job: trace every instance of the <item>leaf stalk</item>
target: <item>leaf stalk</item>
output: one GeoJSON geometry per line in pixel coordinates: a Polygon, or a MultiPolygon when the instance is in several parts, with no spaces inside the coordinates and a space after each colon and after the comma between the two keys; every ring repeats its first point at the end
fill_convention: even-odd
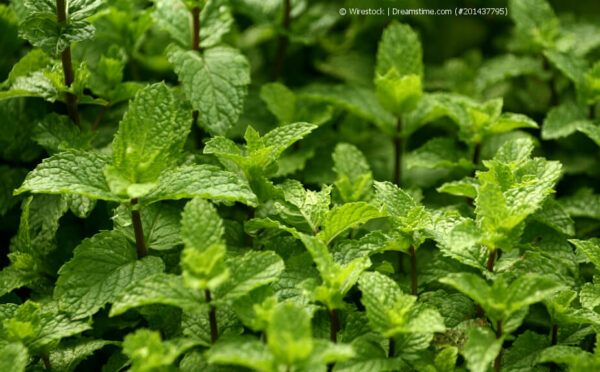
{"type": "MultiPolygon", "coordinates": [[[[143,228],[141,218],[140,211],[134,208],[133,208],[131,212],[133,226],[134,228],[134,233],[135,237],[138,256],[138,260],[146,256],[147,256],[147,249],[145,244],[144,237],[143,228]]],[[[138,199],[134,198],[131,202],[132,207],[138,203],[138,199]]]]}
{"type": "MultiPolygon", "coordinates": [[[[63,70],[65,86],[70,87],[74,80],[74,73],[70,45],[61,54],[61,58],[63,70]]],[[[65,96],[68,115],[75,124],[80,128],[80,120],[77,101],[77,97],[68,91],[65,96]]],[[[66,4],[65,0],[56,0],[57,14],[58,24],[67,22],[66,9],[66,4]]]]}
{"type": "MultiPolygon", "coordinates": [[[[278,38],[278,43],[277,47],[274,67],[271,79],[273,81],[279,80],[283,67],[285,59],[287,48],[289,43],[289,39],[287,34],[280,34],[278,38]]],[[[289,29],[291,24],[291,7],[290,0],[283,0],[283,27],[287,33],[289,29]]]]}
{"type": "Polygon", "coordinates": [[[210,305],[211,301],[212,301],[211,297],[211,293],[209,289],[205,289],[205,297],[206,301],[210,308],[209,313],[209,321],[210,327],[211,343],[213,344],[217,341],[218,337],[218,330],[216,316],[216,309],[215,307],[210,305]]]}

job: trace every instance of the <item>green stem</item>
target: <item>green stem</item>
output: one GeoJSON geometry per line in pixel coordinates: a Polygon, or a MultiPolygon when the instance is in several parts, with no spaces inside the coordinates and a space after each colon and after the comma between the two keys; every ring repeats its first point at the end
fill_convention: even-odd
{"type": "Polygon", "coordinates": [[[210,290],[206,289],[205,291],[205,295],[206,303],[210,306],[209,315],[210,330],[211,338],[211,343],[214,344],[217,340],[218,336],[218,332],[216,316],[216,309],[215,307],[210,305],[212,300],[211,298],[211,294],[210,290]]]}
{"type": "Polygon", "coordinates": [[[398,118],[397,123],[396,134],[394,142],[394,173],[393,180],[395,184],[399,187],[401,186],[402,176],[402,162],[403,148],[402,127],[402,123],[401,118],[398,118]]]}
{"type": "MultiPolygon", "coordinates": [[[[64,77],[65,85],[70,88],[74,80],[74,72],[72,62],[70,46],[61,53],[61,57],[64,77]]],[[[77,97],[71,93],[66,93],[65,99],[66,99],[67,110],[70,118],[80,128],[80,121],[77,102],[77,97]]],[[[67,22],[66,11],[66,5],[65,0],[56,0],[57,14],[58,24],[67,22]]]]}
{"type": "MultiPolygon", "coordinates": [[[[496,372],[500,372],[501,366],[502,350],[502,346],[500,350],[500,351],[495,359],[494,364],[494,371],[496,372]]],[[[498,320],[497,322],[496,331],[496,338],[498,339],[502,338],[502,320],[498,320]]]]}
{"type": "Polygon", "coordinates": [[[411,291],[412,295],[417,296],[418,294],[417,266],[416,257],[416,251],[414,247],[410,247],[409,251],[411,267],[411,291]]]}
{"type": "MultiPolygon", "coordinates": [[[[281,34],[278,38],[278,42],[274,66],[273,71],[271,78],[272,81],[276,81],[279,80],[283,67],[287,49],[289,41],[287,34],[281,34]]],[[[290,0],[283,0],[283,26],[286,31],[289,30],[291,22],[291,7],[290,0]]]]}
{"type": "Polygon", "coordinates": [[[139,260],[147,255],[147,250],[145,245],[143,229],[141,218],[140,211],[132,207],[138,203],[138,199],[135,198],[131,200],[132,210],[131,214],[135,237],[138,256],[139,260]]]}

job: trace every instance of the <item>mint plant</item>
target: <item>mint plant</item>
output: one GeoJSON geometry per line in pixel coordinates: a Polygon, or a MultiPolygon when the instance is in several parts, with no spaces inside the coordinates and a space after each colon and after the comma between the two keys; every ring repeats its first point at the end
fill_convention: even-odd
{"type": "Polygon", "coordinates": [[[0,134],[0,371],[356,371],[592,371],[598,369],[600,312],[600,226],[598,89],[600,30],[595,3],[562,4],[541,0],[456,4],[456,16],[400,14],[393,9],[448,9],[419,1],[410,5],[296,0],[11,0],[0,5],[0,134]]]}

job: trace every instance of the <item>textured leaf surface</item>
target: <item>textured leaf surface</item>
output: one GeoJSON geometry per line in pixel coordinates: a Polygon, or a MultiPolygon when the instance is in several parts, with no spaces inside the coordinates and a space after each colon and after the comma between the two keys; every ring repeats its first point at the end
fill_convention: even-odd
{"type": "Polygon", "coordinates": [[[465,345],[463,353],[469,367],[469,370],[475,372],[484,372],[488,370],[492,362],[500,351],[502,346],[502,339],[496,339],[494,333],[489,328],[477,327],[473,327],[468,335],[468,340],[465,345]]]}
{"type": "Polygon", "coordinates": [[[140,281],[132,283],[115,298],[110,312],[110,316],[114,316],[122,314],[128,310],[142,306],[159,304],[175,306],[191,312],[201,312],[206,310],[204,294],[198,291],[184,287],[183,277],[170,274],[162,273],[147,277],[140,281]]]}
{"type": "Polygon", "coordinates": [[[146,257],[140,260],[137,259],[137,251],[123,235],[115,232],[102,232],[84,241],[74,250],[74,257],[61,268],[54,293],[61,309],[70,313],[73,318],[82,318],[93,314],[108,302],[113,301],[129,284],[164,270],[164,265],[161,259],[156,257],[146,257]]]}
{"type": "Polygon", "coordinates": [[[227,47],[216,47],[205,50],[202,55],[194,51],[185,51],[172,45],[167,51],[170,62],[174,65],[175,71],[183,85],[183,90],[186,96],[191,103],[193,108],[199,111],[198,123],[214,135],[224,135],[236,123],[243,108],[244,99],[247,93],[247,86],[250,82],[249,64],[246,58],[237,50],[227,47]]]}
{"type": "Polygon", "coordinates": [[[345,204],[339,207],[334,207],[325,217],[323,225],[323,229],[318,235],[319,239],[328,244],[336,237],[347,229],[353,228],[372,219],[382,217],[382,213],[374,206],[364,202],[354,202],[345,204]]]}
{"type": "MultiPolygon", "coordinates": [[[[137,93],[120,123],[112,145],[113,151],[111,165],[107,170],[107,175],[117,173],[119,178],[123,178],[131,184],[154,182],[165,169],[175,166],[190,129],[191,121],[190,114],[179,108],[179,104],[164,83],[158,83],[147,87],[137,93]]],[[[131,193],[128,183],[123,184],[119,183],[109,183],[113,192],[117,194],[131,193]]],[[[134,198],[140,195],[129,195],[134,198]]]]}
{"type": "Polygon", "coordinates": [[[20,343],[10,343],[4,345],[0,347],[0,369],[5,371],[24,372],[26,367],[28,363],[28,355],[27,348],[20,343]]]}
{"type": "Polygon", "coordinates": [[[257,206],[257,198],[251,190],[247,182],[233,173],[221,170],[215,166],[203,165],[191,165],[177,168],[163,172],[158,180],[158,186],[143,198],[143,203],[148,204],[162,200],[192,198],[196,197],[219,200],[236,201],[252,206],[257,206]]]}
{"type": "Polygon", "coordinates": [[[69,193],[83,195],[92,198],[120,202],[125,201],[111,192],[105,179],[103,172],[104,167],[109,164],[108,158],[98,153],[75,150],[69,150],[44,159],[33,171],[29,173],[21,187],[15,191],[15,195],[28,191],[35,193],[62,194],[69,193]]]}
{"type": "Polygon", "coordinates": [[[285,267],[283,261],[279,256],[273,252],[259,252],[251,251],[240,257],[230,259],[226,262],[230,272],[230,279],[218,288],[216,298],[225,301],[231,301],[246,294],[256,288],[274,282],[285,267]]]}

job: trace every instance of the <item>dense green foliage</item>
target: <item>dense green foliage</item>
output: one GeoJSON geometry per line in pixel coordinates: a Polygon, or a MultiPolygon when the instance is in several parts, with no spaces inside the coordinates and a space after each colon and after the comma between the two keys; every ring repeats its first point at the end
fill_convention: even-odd
{"type": "Polygon", "coordinates": [[[2,232],[0,275],[0,371],[307,371],[600,371],[600,122],[596,113],[600,102],[600,3],[551,4],[545,0],[442,1],[380,0],[12,0],[0,3],[0,77],[0,228],[2,232]],[[405,8],[499,7],[509,15],[396,16],[351,15],[350,8],[405,8]]]}

